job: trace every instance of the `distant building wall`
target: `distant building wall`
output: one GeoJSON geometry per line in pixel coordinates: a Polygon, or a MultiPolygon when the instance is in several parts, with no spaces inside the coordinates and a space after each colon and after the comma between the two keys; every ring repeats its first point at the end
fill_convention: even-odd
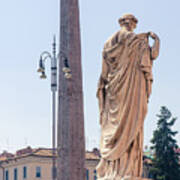
{"type": "MultiPolygon", "coordinates": [[[[52,179],[52,157],[50,153],[50,150],[43,150],[45,149],[34,152],[28,155],[20,154],[14,156],[13,158],[1,161],[0,161],[2,166],[4,169],[5,177],[3,178],[3,170],[1,167],[0,170],[0,180],[50,180],[52,179]]],[[[96,171],[95,169],[99,161],[99,157],[92,152],[87,152],[86,155],[87,157],[85,162],[85,166],[87,175],[85,180],[95,180],[97,179],[96,175],[96,171]]]]}
{"type": "MultiPolygon", "coordinates": [[[[7,170],[9,178],[8,180],[15,180],[15,169],[17,169],[17,175],[18,179],[16,180],[38,180],[36,179],[50,180],[52,176],[51,175],[51,168],[52,164],[51,162],[51,158],[31,157],[26,157],[26,158],[14,160],[6,163],[5,161],[3,164],[5,173],[7,170]],[[40,177],[36,177],[37,173],[36,171],[37,169],[38,166],[40,169],[40,177]],[[25,169],[27,170],[24,170],[25,169]]],[[[2,176],[2,175],[0,176],[1,178],[2,176]]]]}
{"type": "Polygon", "coordinates": [[[85,167],[86,165],[86,169],[89,173],[89,179],[87,177],[87,173],[86,176],[86,180],[95,180],[97,179],[96,170],[95,170],[97,165],[99,161],[95,160],[86,160],[85,167]]]}
{"type": "MultiPolygon", "coordinates": [[[[5,173],[7,170],[9,178],[8,180],[16,180],[14,179],[15,173],[15,169],[17,169],[17,172],[18,180],[39,180],[37,179],[44,180],[51,180],[52,178],[52,170],[51,172],[52,166],[52,160],[51,158],[33,157],[28,157],[24,159],[20,159],[6,163],[5,161],[3,164],[5,173]],[[37,175],[37,174],[36,170],[38,166],[40,169],[40,177],[35,176],[37,175]],[[26,169],[26,178],[24,178],[24,166],[26,169]]],[[[88,173],[88,177],[87,180],[96,180],[96,173],[95,169],[98,163],[98,160],[86,160],[85,165],[86,169],[88,173]]],[[[0,180],[3,178],[3,172],[1,168],[0,171],[0,180]]]]}
{"type": "Polygon", "coordinates": [[[3,177],[3,169],[4,168],[0,167],[0,180],[4,180],[3,177]]]}
{"type": "MultiPolygon", "coordinates": [[[[0,156],[0,180],[52,180],[52,149],[44,148],[35,149],[31,149],[30,147],[25,148],[27,149],[23,149],[16,152],[16,154],[12,154],[7,152],[3,152],[0,156]],[[15,175],[16,173],[16,175],[18,179],[16,179],[15,175]],[[4,173],[4,179],[3,178],[3,171],[4,173]],[[5,178],[7,177],[8,179],[5,178]]],[[[93,151],[87,151],[86,154],[85,168],[86,178],[85,180],[95,180],[97,179],[96,170],[96,166],[98,165],[100,158],[99,150],[95,148],[93,151]]],[[[149,172],[152,162],[150,157],[144,156],[143,159],[143,177],[150,178],[151,176],[149,172]]]]}

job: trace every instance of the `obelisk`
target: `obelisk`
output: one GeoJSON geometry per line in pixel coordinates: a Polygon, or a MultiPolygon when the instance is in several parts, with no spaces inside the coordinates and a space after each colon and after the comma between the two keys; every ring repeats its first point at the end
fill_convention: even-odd
{"type": "Polygon", "coordinates": [[[60,26],[60,51],[59,74],[58,107],[58,140],[57,138],[58,147],[57,180],[85,180],[85,170],[84,166],[85,160],[85,149],[84,126],[83,97],[82,82],[81,55],[80,23],[79,18],[79,7],[78,0],[61,0],[60,17],[61,17],[60,26]],[[65,68],[63,67],[70,68],[72,77],[70,78],[65,77],[65,72],[61,69],[65,68]]]}

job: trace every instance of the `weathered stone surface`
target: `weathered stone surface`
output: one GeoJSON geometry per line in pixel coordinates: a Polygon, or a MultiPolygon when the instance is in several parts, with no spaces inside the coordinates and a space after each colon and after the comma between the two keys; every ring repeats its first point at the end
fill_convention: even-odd
{"type": "MultiPolygon", "coordinates": [[[[97,167],[97,171],[99,180],[114,180],[129,179],[121,177],[141,177],[143,164],[142,160],[143,152],[143,131],[144,121],[147,111],[147,106],[150,94],[151,94],[151,88],[153,79],[152,74],[152,66],[153,62],[157,57],[159,53],[159,39],[157,35],[151,32],[138,34],[133,33],[134,30],[138,21],[133,15],[128,14],[119,19],[121,30],[114,34],[105,44],[103,51],[103,59],[102,72],[100,77],[97,95],[99,102],[100,113],[101,135],[100,152],[101,150],[101,161],[97,167]],[[154,43],[151,48],[149,44],[149,37],[154,38],[154,43]]],[[[133,180],[139,178],[128,178],[133,180]]]]}
{"type": "Polygon", "coordinates": [[[78,0],[61,0],[61,8],[60,47],[59,82],[59,92],[58,99],[59,103],[58,112],[58,168],[58,180],[85,180],[85,168],[84,170],[85,155],[84,127],[83,99],[82,82],[81,57],[80,29],[79,18],[79,13],[78,0]],[[68,79],[65,78],[62,69],[64,66],[64,62],[65,58],[67,60],[71,70],[72,78],[68,79]]]}

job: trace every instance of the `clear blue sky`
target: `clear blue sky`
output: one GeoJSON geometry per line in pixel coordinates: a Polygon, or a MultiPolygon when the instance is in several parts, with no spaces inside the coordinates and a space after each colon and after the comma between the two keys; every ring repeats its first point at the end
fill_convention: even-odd
{"type": "MultiPolygon", "coordinates": [[[[51,51],[52,38],[53,34],[59,35],[59,0],[18,0],[14,1],[10,0],[0,1],[0,20],[1,24],[0,33],[0,80],[1,84],[0,95],[0,152],[4,150],[14,151],[17,149],[30,145],[33,147],[50,147],[51,143],[51,109],[50,78],[44,81],[40,80],[36,72],[38,59],[41,52],[45,50],[51,51]]],[[[179,54],[180,50],[179,42],[180,23],[179,21],[180,13],[179,9],[180,5],[180,0],[171,1],[167,0],[153,0],[149,1],[143,0],[132,1],[128,0],[124,1],[116,0],[80,0],[81,20],[82,48],[82,59],[83,69],[84,91],[85,124],[87,149],[91,149],[99,144],[100,129],[99,122],[98,106],[96,96],[97,83],[101,70],[101,53],[103,45],[106,40],[110,35],[119,30],[117,19],[125,13],[132,13],[139,19],[139,23],[135,33],[152,31],[156,32],[159,36],[161,40],[161,46],[160,55],[154,65],[153,73],[154,73],[153,93],[150,99],[148,115],[145,121],[145,144],[149,144],[153,131],[156,127],[156,114],[159,112],[160,106],[164,105],[168,107],[175,117],[179,117],[175,126],[175,130],[180,130],[180,62],[179,54]]],[[[180,145],[180,132],[176,137],[180,145]]]]}

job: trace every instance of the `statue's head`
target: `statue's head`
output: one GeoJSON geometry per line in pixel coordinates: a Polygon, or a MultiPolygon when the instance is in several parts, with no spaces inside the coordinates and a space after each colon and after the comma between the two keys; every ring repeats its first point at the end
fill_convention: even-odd
{"type": "Polygon", "coordinates": [[[127,14],[123,15],[119,20],[119,23],[121,27],[123,27],[128,31],[133,31],[135,29],[138,22],[137,18],[133,15],[131,14],[127,14]]]}

